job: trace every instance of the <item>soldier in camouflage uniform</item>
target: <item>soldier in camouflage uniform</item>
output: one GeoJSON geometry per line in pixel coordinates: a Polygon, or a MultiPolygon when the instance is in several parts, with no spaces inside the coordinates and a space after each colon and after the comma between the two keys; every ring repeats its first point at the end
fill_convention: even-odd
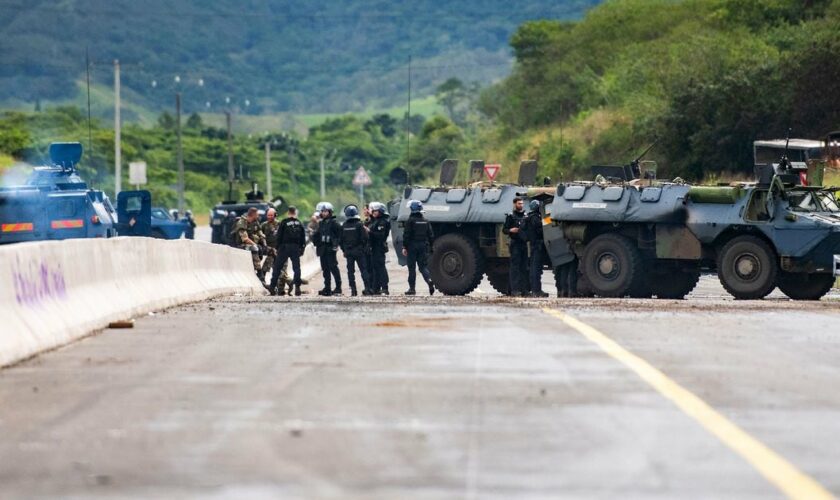
{"type": "Polygon", "coordinates": [[[238,219],[231,234],[234,240],[235,246],[239,248],[251,251],[252,259],[255,271],[260,280],[264,280],[264,276],[261,265],[261,253],[264,253],[266,248],[266,241],[260,227],[258,211],[255,207],[251,207],[246,214],[238,219]]]}
{"type": "MultiPolygon", "coordinates": [[[[277,231],[279,227],[279,221],[276,220],[276,209],[270,208],[266,213],[267,220],[263,222],[260,228],[265,237],[268,249],[267,254],[262,264],[261,270],[264,276],[272,269],[276,257],[277,237],[277,231]]],[[[287,272],[287,268],[285,265],[280,276],[279,287],[284,288],[288,282],[291,287],[291,284],[287,272]]]]}

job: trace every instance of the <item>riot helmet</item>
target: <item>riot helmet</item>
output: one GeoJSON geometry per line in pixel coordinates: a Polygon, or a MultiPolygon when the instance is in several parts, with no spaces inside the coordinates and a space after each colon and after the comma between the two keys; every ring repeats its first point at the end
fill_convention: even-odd
{"type": "Polygon", "coordinates": [[[423,212],[423,204],[421,201],[417,200],[411,200],[409,203],[409,207],[411,212],[414,213],[419,213],[423,212]]]}
{"type": "Polygon", "coordinates": [[[347,219],[359,219],[359,210],[357,206],[352,204],[348,205],[344,208],[344,214],[347,219]]]}

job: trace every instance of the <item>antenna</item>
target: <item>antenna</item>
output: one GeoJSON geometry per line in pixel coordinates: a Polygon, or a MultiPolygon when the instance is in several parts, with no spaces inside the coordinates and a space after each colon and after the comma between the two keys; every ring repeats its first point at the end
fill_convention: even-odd
{"type": "Polygon", "coordinates": [[[660,138],[656,138],[653,143],[651,143],[635,160],[631,163],[637,163],[642,160],[641,159],[645,157],[650,150],[659,142],[660,138]]]}
{"type": "Polygon", "coordinates": [[[785,146],[782,158],[780,160],[779,168],[784,171],[785,170],[790,170],[791,166],[788,154],[789,152],[789,147],[790,135],[792,130],[793,129],[789,127],[787,131],[785,146]]]}
{"type": "Polygon", "coordinates": [[[86,45],[86,73],[87,95],[87,114],[89,142],[88,145],[89,153],[89,157],[93,160],[93,145],[92,140],[91,117],[91,108],[90,85],[90,68],[89,49],[86,45]]]}
{"type": "Polygon", "coordinates": [[[411,121],[410,123],[411,115],[411,86],[412,70],[411,72],[412,57],[413,56],[409,55],[408,62],[408,97],[407,106],[406,129],[407,148],[406,159],[406,165],[408,168],[410,161],[410,147],[411,121]]]}

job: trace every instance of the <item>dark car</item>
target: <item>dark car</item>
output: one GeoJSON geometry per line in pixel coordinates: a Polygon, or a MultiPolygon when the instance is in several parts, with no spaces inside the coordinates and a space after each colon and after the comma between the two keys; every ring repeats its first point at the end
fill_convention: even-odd
{"type": "Polygon", "coordinates": [[[152,227],[151,236],[155,238],[164,239],[179,239],[183,236],[185,231],[188,226],[187,222],[183,220],[179,221],[173,220],[165,208],[158,207],[153,207],[151,213],[152,219],[152,227]]]}

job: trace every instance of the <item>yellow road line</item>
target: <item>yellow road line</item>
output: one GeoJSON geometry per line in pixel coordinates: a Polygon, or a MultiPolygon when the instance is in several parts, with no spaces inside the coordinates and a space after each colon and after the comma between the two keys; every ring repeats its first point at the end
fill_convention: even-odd
{"type": "Polygon", "coordinates": [[[626,366],[704,428],[754,467],[758,472],[790,498],[803,499],[829,499],[834,498],[823,486],[768,447],[747,433],[700,398],[667,376],[642,358],[630,352],[598,330],[575,318],[556,310],[545,308],[544,312],[559,319],[597,345],[609,355],[626,366]]]}

